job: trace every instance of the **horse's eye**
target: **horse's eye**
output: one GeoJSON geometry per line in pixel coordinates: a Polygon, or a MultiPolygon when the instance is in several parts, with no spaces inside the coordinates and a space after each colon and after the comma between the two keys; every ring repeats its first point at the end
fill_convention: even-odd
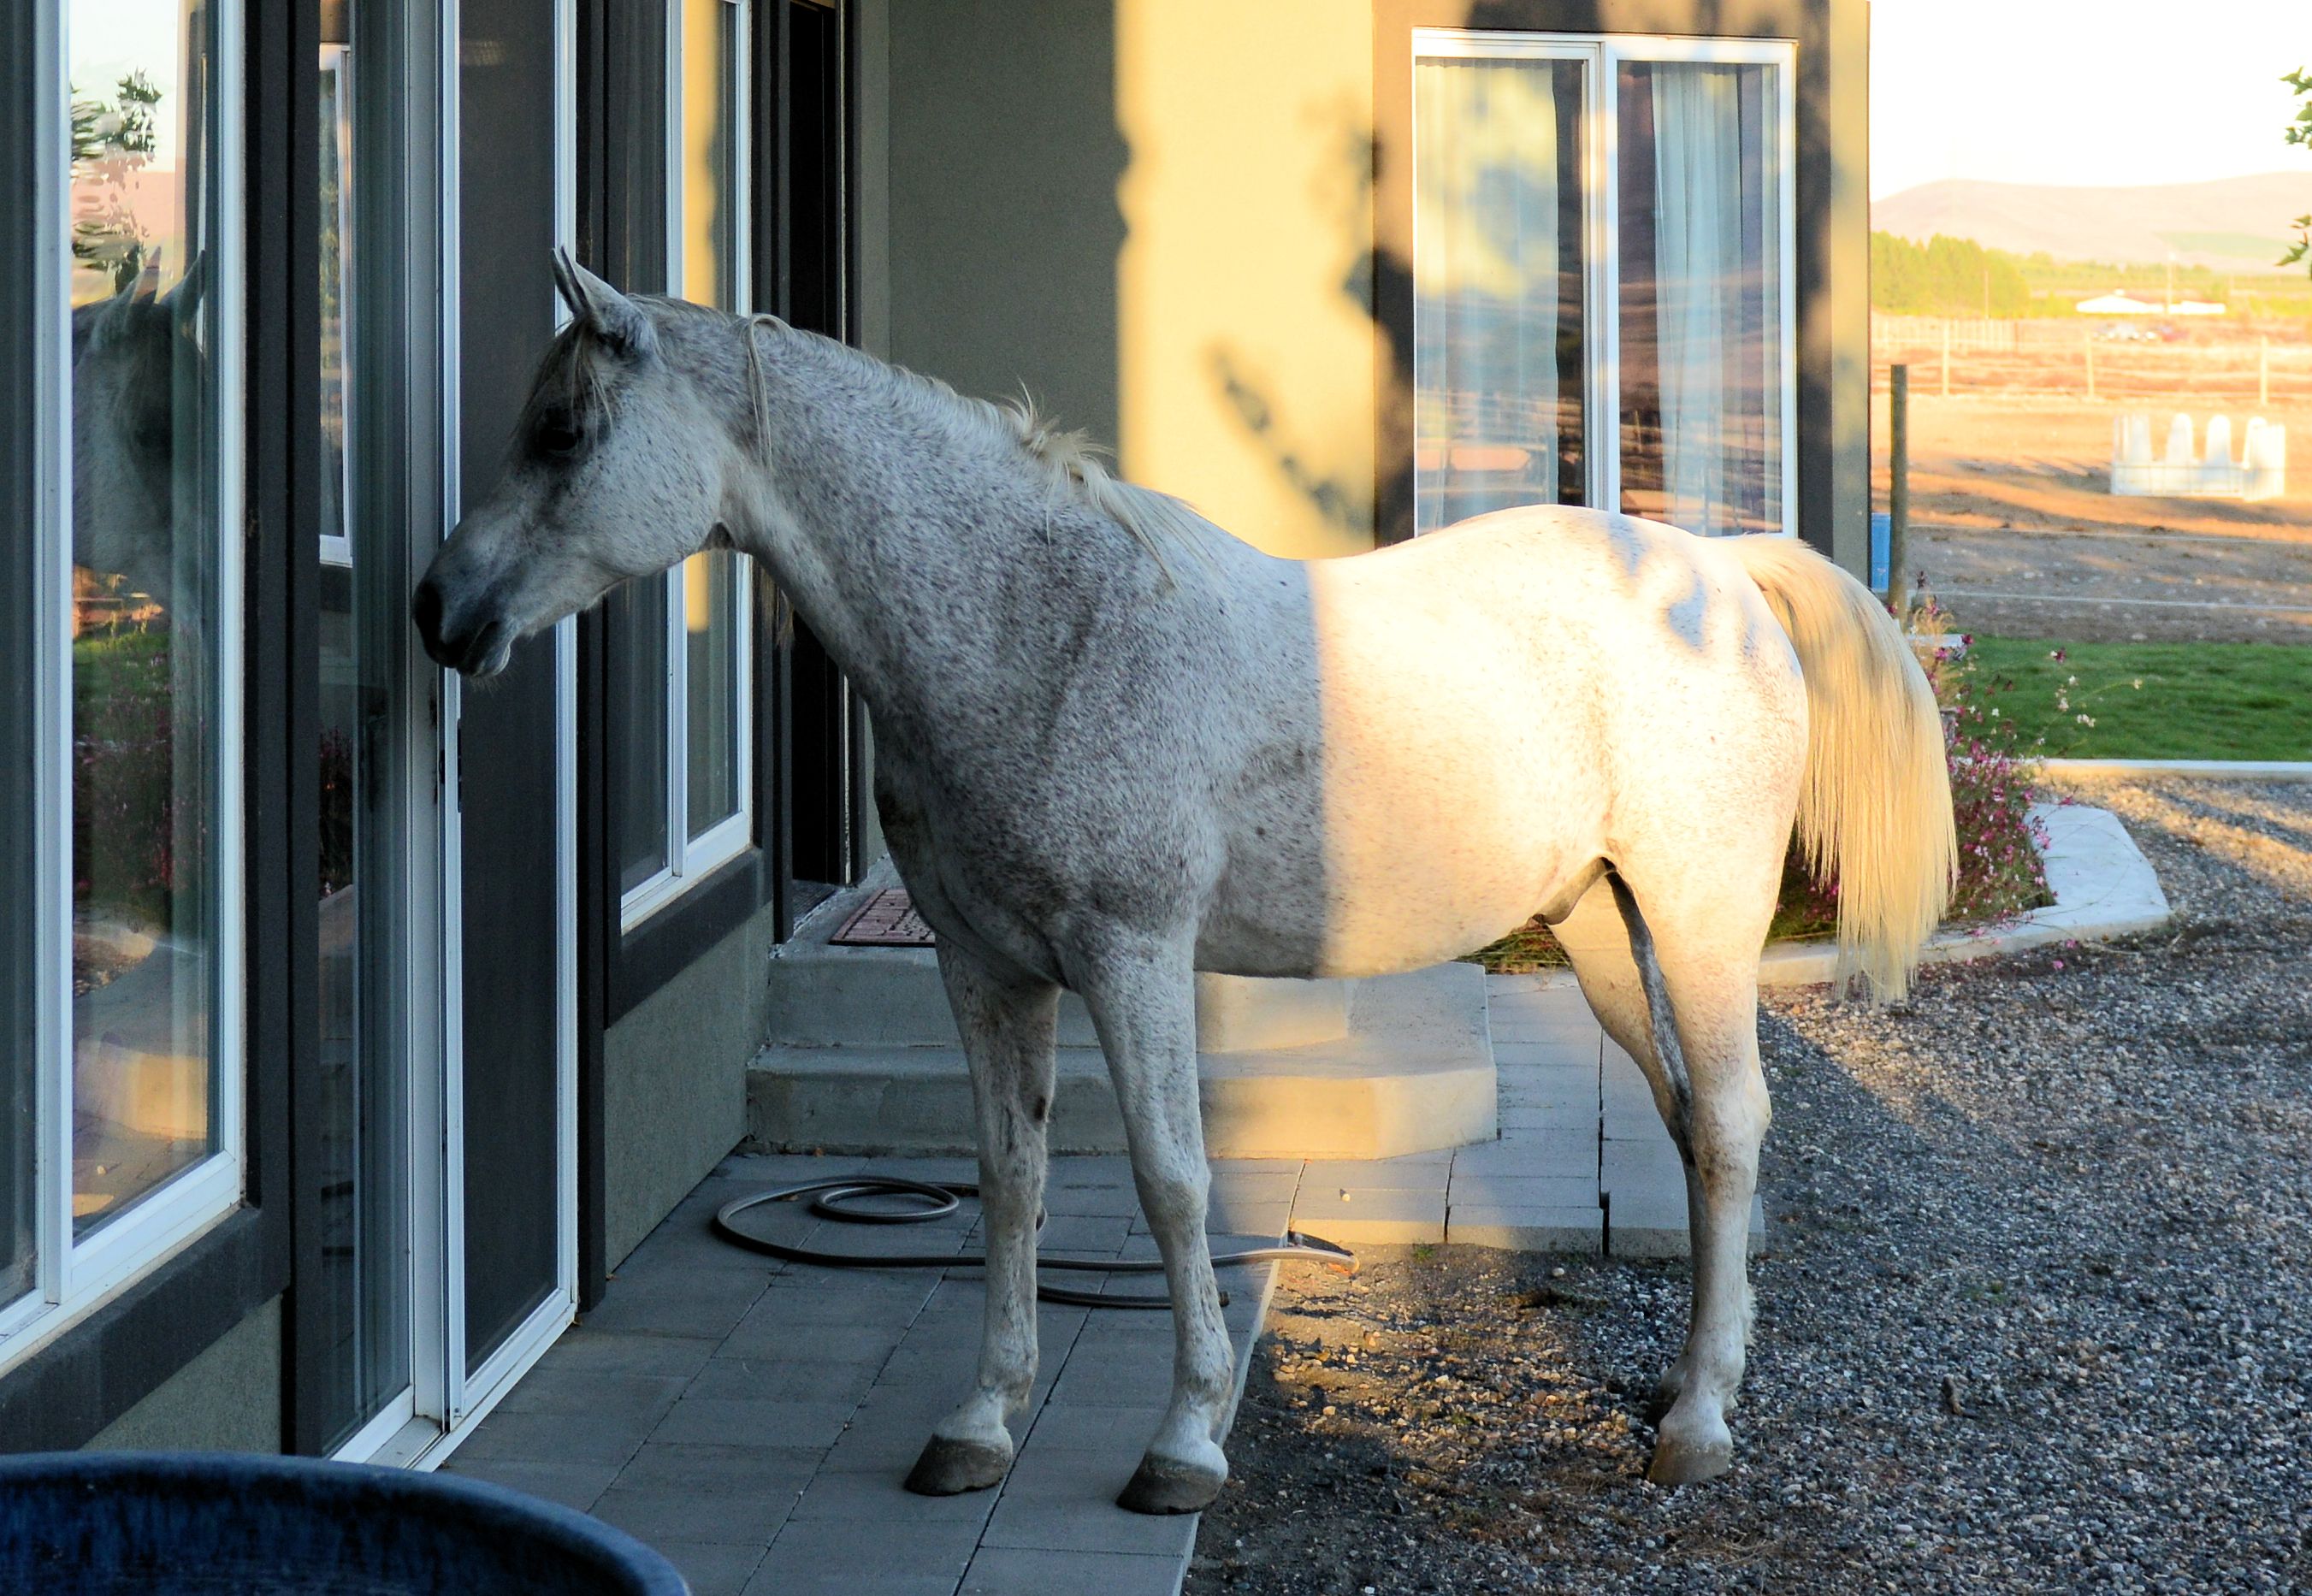
{"type": "Polygon", "coordinates": [[[565,418],[553,417],[540,421],[533,434],[535,445],[540,452],[550,455],[567,455],[576,451],[582,440],[579,433],[565,418]]]}

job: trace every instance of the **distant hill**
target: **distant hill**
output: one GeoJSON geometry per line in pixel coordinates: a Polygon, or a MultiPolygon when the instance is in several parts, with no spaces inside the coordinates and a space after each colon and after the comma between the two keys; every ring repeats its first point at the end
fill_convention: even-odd
{"type": "Polygon", "coordinates": [[[1969,180],[1946,180],[1915,187],[1873,202],[1872,227],[1922,241],[1939,232],[2025,255],[2044,250],[2060,259],[2159,264],[2173,254],[2179,263],[2238,273],[2271,271],[2291,238],[2290,219],[2312,211],[2312,172],[2277,172],[2194,183],[2115,188],[2022,185],[1969,180]]]}

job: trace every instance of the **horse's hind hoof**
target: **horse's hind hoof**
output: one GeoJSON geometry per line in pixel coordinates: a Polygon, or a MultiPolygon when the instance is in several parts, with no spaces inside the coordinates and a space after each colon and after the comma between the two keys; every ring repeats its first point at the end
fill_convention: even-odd
{"type": "Polygon", "coordinates": [[[1127,1511],[1152,1516],[1202,1512],[1217,1497],[1228,1476],[1224,1463],[1217,1471],[1150,1454],[1146,1455],[1117,1498],[1117,1504],[1127,1511]]]}
{"type": "Polygon", "coordinates": [[[1732,1448],[1730,1440],[1689,1443],[1665,1435],[1658,1442],[1646,1475],[1650,1482],[1658,1486],[1675,1486],[1698,1484],[1726,1473],[1732,1465],[1732,1448]]]}
{"type": "Polygon", "coordinates": [[[1004,1478],[1013,1457],[1010,1451],[981,1442],[953,1440],[935,1435],[931,1438],[904,1483],[907,1492],[939,1497],[993,1487],[1004,1478]]]}

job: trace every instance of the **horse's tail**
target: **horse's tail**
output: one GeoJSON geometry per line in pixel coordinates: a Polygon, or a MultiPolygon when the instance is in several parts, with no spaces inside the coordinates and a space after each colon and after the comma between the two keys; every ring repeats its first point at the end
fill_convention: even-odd
{"type": "Polygon", "coordinates": [[[1724,544],[1763,593],[1797,653],[1807,688],[1810,731],[1796,829],[1805,857],[1818,879],[1838,883],[1839,979],[1860,970],[1884,999],[1905,994],[1922,947],[1938,925],[1954,884],[1957,846],[1941,720],[1931,687],[1893,617],[1860,582],[1792,538],[1746,537],[1724,544]]]}

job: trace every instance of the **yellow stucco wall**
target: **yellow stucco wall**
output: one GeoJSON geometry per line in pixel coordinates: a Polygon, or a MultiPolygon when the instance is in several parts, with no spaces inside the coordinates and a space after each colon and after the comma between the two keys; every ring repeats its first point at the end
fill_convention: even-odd
{"type": "Polygon", "coordinates": [[[1222,525],[1271,552],[1304,557],[1353,553],[1372,547],[1376,337],[1370,310],[1371,8],[1326,0],[1116,0],[1116,119],[1130,152],[1117,196],[1127,232],[1117,264],[1117,408],[1121,463],[1130,478],[1180,495],[1222,525]]]}

